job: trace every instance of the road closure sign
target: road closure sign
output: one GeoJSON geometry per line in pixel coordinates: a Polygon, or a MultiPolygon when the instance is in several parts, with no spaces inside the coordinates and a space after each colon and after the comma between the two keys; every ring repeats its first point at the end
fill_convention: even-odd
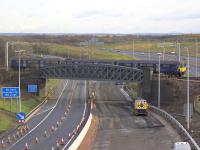
{"type": "Polygon", "coordinates": [[[28,93],[37,93],[38,91],[37,85],[29,84],[28,87],[28,93]]]}
{"type": "Polygon", "coordinates": [[[2,98],[18,98],[19,96],[19,87],[2,87],[1,91],[2,93],[2,98]]]}

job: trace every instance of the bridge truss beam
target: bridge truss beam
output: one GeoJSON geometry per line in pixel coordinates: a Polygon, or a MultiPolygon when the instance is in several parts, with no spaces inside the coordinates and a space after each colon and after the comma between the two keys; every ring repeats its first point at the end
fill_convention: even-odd
{"type": "Polygon", "coordinates": [[[127,82],[131,82],[142,83],[143,81],[143,71],[139,69],[135,68],[126,67],[122,66],[118,66],[106,64],[76,64],[72,63],[74,64],[60,64],[46,67],[40,68],[40,73],[41,77],[46,78],[56,78],[61,79],[66,78],[64,79],[84,80],[88,80],[107,81],[114,81],[127,82]]]}

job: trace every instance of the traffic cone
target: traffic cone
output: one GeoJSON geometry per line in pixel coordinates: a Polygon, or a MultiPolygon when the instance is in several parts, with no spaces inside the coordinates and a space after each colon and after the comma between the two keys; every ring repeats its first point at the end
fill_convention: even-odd
{"type": "Polygon", "coordinates": [[[26,130],[29,131],[30,127],[29,129],[29,125],[26,125],[26,130]]]}
{"type": "Polygon", "coordinates": [[[45,129],[44,136],[45,137],[47,137],[47,131],[45,129]]]}
{"type": "Polygon", "coordinates": [[[17,133],[17,136],[19,139],[20,135],[19,130],[17,133]]]}
{"type": "Polygon", "coordinates": [[[76,133],[76,129],[74,129],[73,132],[74,136],[76,133]]]}
{"type": "Polygon", "coordinates": [[[20,134],[23,135],[23,131],[24,130],[20,129],[20,134]]]}
{"type": "Polygon", "coordinates": [[[79,132],[80,127],[81,126],[77,125],[77,132],[79,132]]]}
{"type": "Polygon", "coordinates": [[[56,142],[56,150],[59,150],[59,145],[60,147],[58,140],[56,142]]]}
{"type": "Polygon", "coordinates": [[[29,150],[29,147],[27,143],[25,145],[25,150],[29,150]]]}
{"type": "Polygon", "coordinates": [[[37,138],[36,136],[35,143],[36,144],[40,143],[39,142],[38,136],[37,138]]]}
{"type": "Polygon", "coordinates": [[[51,132],[53,133],[55,130],[54,126],[51,127],[51,132]]]}
{"type": "Polygon", "coordinates": [[[1,142],[1,147],[4,148],[5,146],[3,139],[1,142]]]}
{"type": "Polygon", "coordinates": [[[64,138],[62,138],[60,142],[60,145],[64,145],[64,138]]]}
{"type": "Polygon", "coordinates": [[[71,133],[68,134],[68,139],[72,138],[71,137],[71,133]]]}
{"type": "Polygon", "coordinates": [[[16,136],[14,134],[13,136],[13,140],[15,141],[16,140],[16,136]]]}
{"type": "Polygon", "coordinates": [[[23,133],[26,133],[26,126],[24,126],[22,130],[23,130],[23,133]]]}
{"type": "Polygon", "coordinates": [[[67,117],[67,112],[66,113],[65,111],[64,116],[67,117]]]}
{"type": "Polygon", "coordinates": [[[9,135],[8,137],[8,144],[12,143],[11,142],[11,139],[9,135]]]}

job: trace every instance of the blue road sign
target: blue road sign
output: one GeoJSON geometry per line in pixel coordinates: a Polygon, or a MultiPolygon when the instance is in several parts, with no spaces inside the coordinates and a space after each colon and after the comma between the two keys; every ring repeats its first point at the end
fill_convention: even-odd
{"type": "Polygon", "coordinates": [[[38,89],[37,90],[37,85],[33,85],[29,84],[28,87],[28,93],[37,93],[38,89]]]}
{"type": "Polygon", "coordinates": [[[2,87],[2,98],[15,98],[19,97],[19,87],[2,87]]]}
{"type": "Polygon", "coordinates": [[[16,116],[16,118],[18,121],[21,120],[25,120],[26,116],[27,115],[23,112],[19,112],[16,116]]]}

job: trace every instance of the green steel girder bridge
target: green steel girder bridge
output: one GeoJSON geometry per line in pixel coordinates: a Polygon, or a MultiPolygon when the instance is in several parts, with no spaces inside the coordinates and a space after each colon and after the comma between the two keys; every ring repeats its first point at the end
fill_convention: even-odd
{"type": "MultiPolygon", "coordinates": [[[[154,70],[155,70],[157,65],[158,65],[158,61],[149,61],[141,60],[137,61],[115,60],[84,60],[56,58],[25,58],[21,59],[20,65],[22,69],[35,69],[38,71],[41,78],[55,78],[62,79],[67,78],[65,79],[84,80],[95,80],[110,81],[131,82],[142,83],[144,78],[143,67],[148,67],[154,70]]],[[[11,68],[16,69],[18,69],[18,59],[12,59],[11,62],[11,68]]],[[[170,65],[175,65],[179,62],[165,61],[160,63],[170,65]]]]}

